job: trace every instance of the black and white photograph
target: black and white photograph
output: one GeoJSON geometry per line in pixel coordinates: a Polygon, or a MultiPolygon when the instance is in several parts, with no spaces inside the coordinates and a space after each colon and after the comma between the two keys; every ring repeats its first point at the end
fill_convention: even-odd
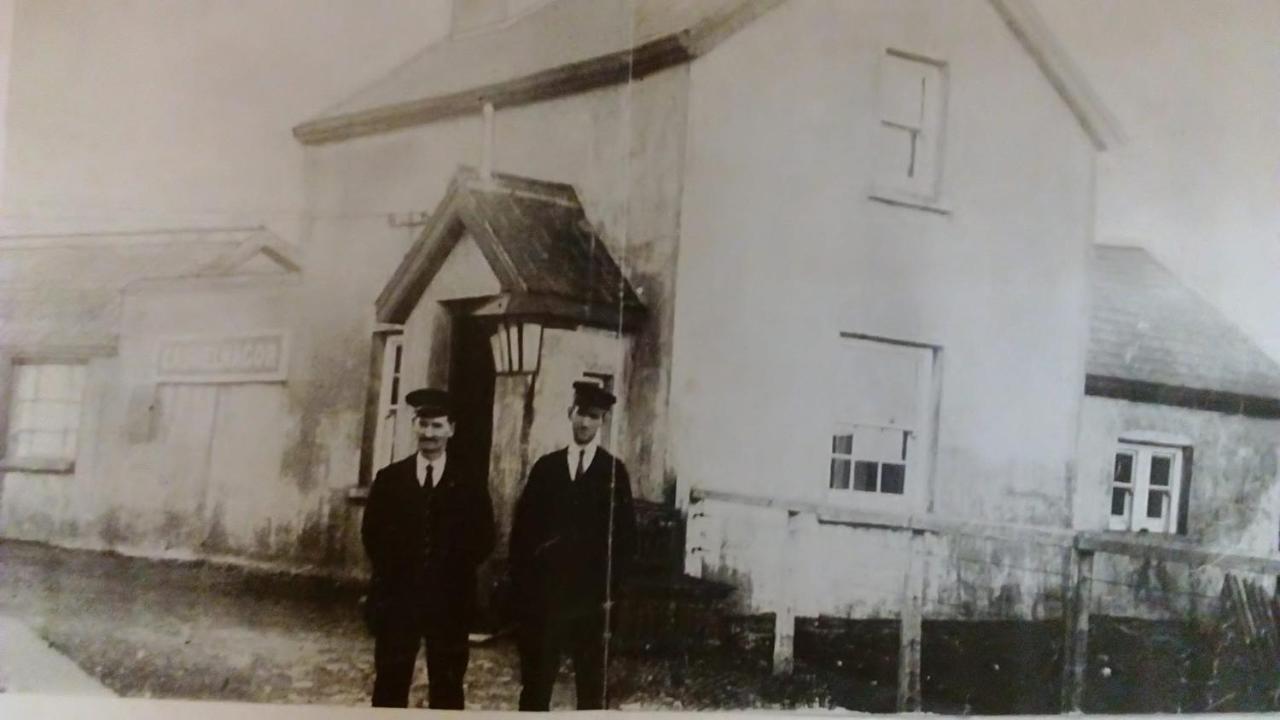
{"type": "Polygon", "coordinates": [[[977,715],[1280,712],[1280,3],[1275,0],[0,0],[0,716],[99,717],[103,711],[220,717],[396,717],[394,710],[716,712],[977,715]]]}

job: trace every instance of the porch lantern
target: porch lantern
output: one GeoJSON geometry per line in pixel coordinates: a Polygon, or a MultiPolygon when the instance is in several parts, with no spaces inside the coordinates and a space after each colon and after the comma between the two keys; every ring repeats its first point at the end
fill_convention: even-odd
{"type": "Polygon", "coordinates": [[[512,318],[501,318],[490,338],[491,347],[494,357],[495,369],[498,374],[533,374],[539,370],[544,326],[538,322],[523,321],[512,318]]]}

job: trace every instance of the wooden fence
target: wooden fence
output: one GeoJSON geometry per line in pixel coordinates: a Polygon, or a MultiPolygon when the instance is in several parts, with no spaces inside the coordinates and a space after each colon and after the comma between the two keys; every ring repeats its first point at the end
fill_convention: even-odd
{"type": "MultiPolygon", "coordinates": [[[[1064,642],[1061,708],[1063,712],[1081,712],[1084,697],[1095,555],[1102,554],[1185,564],[1194,567],[1210,566],[1229,571],[1280,575],[1280,555],[1260,556],[1211,550],[1187,538],[1167,535],[1079,531],[1063,528],[961,521],[931,514],[897,515],[822,504],[727,492],[695,489],[690,494],[692,504],[711,501],[773,509],[787,513],[789,518],[810,514],[823,524],[835,524],[911,534],[912,561],[907,564],[901,591],[898,708],[901,713],[922,710],[921,675],[921,647],[923,616],[923,574],[916,539],[929,534],[1054,545],[1070,551],[1070,565],[1064,589],[1064,642]]],[[[783,607],[776,613],[774,672],[788,672],[793,665],[794,611],[783,607]]]]}

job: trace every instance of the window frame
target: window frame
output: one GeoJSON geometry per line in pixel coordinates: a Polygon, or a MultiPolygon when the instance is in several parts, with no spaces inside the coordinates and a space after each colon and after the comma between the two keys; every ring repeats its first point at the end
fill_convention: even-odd
{"type": "Polygon", "coordinates": [[[86,425],[84,421],[90,384],[90,362],[93,352],[70,353],[51,352],[46,354],[20,354],[0,353],[4,371],[0,428],[0,472],[73,473],[83,444],[81,434],[86,425]],[[54,454],[16,454],[13,441],[15,434],[24,430],[15,429],[15,418],[19,397],[20,367],[44,367],[78,368],[80,373],[78,393],[74,399],[74,439],[70,450],[54,454]]]}
{"type": "Polygon", "coordinates": [[[829,502],[887,512],[926,512],[931,510],[933,473],[940,402],[941,348],[934,345],[855,333],[842,332],[838,338],[837,354],[857,343],[868,343],[921,353],[917,370],[914,416],[911,421],[886,424],[870,418],[840,417],[841,411],[834,411],[829,423],[826,450],[826,472],[823,481],[823,493],[829,502]],[[860,429],[902,431],[906,457],[894,462],[886,458],[856,458],[856,445],[851,445],[851,453],[837,453],[834,438],[860,429]],[[855,489],[856,464],[859,460],[877,463],[875,491],[855,489]],[[882,490],[884,464],[903,464],[903,493],[889,493],[882,490]],[[832,465],[839,456],[849,460],[848,488],[832,487],[832,465]]]}
{"type": "MultiPolygon", "coordinates": [[[[384,425],[385,401],[391,391],[383,375],[389,360],[387,350],[392,343],[403,346],[404,338],[404,327],[397,324],[379,324],[372,333],[365,399],[363,428],[360,449],[358,473],[355,485],[349,493],[349,499],[354,502],[362,502],[375,473],[387,463],[380,463],[379,447],[386,442],[379,434],[384,425]]],[[[391,431],[394,437],[394,422],[391,431]]],[[[393,351],[390,359],[395,360],[393,351]]]]}
{"type": "Polygon", "coordinates": [[[883,176],[881,169],[889,144],[877,141],[872,142],[874,156],[871,187],[867,198],[886,204],[917,209],[945,215],[951,212],[943,203],[943,183],[950,82],[950,66],[948,62],[928,55],[892,47],[884,47],[878,56],[873,87],[874,103],[874,137],[878,138],[885,127],[898,128],[911,132],[909,127],[886,117],[885,96],[888,79],[888,63],[901,60],[930,68],[937,73],[939,87],[933,93],[925,92],[921,99],[921,118],[913,136],[912,147],[927,147],[930,157],[926,180],[912,182],[907,180],[883,176]]]}
{"type": "Polygon", "coordinates": [[[375,418],[374,453],[374,466],[381,468],[397,459],[396,446],[398,420],[404,392],[403,383],[403,367],[404,337],[403,333],[388,333],[384,338],[378,386],[378,406],[375,418]]]}
{"type": "Polygon", "coordinates": [[[1122,437],[1115,444],[1112,454],[1112,473],[1107,485],[1106,503],[1106,527],[1111,531],[1132,533],[1145,532],[1172,535],[1186,535],[1191,472],[1192,448],[1185,445],[1122,437]],[[1169,463],[1166,490],[1152,484],[1152,468],[1157,459],[1167,459],[1169,463]],[[1149,515],[1151,497],[1154,492],[1168,497],[1165,512],[1155,519],[1149,515]],[[1120,456],[1132,456],[1128,483],[1117,483],[1117,464],[1120,456]],[[1115,514],[1116,490],[1128,490],[1122,514],[1115,514]]]}

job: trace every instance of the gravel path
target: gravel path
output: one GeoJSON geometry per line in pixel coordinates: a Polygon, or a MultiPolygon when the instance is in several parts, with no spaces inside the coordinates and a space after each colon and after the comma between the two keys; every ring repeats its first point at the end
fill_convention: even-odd
{"type": "MultiPolygon", "coordinates": [[[[208,564],[143,560],[110,554],[59,549],[31,543],[0,541],[0,615],[16,618],[108,688],[121,696],[228,700],[277,703],[367,704],[372,681],[372,645],[355,610],[359,591],[311,579],[268,575],[208,564]]],[[[750,691],[764,681],[759,669],[703,661],[677,664],[623,657],[613,667],[617,705],[629,709],[779,707],[750,691]]],[[[510,641],[474,647],[467,677],[468,708],[515,709],[518,693],[518,663],[510,641]]],[[[557,685],[552,706],[563,710],[573,707],[572,679],[565,672],[557,685]]],[[[410,704],[425,699],[425,675],[420,664],[410,704]]]]}

